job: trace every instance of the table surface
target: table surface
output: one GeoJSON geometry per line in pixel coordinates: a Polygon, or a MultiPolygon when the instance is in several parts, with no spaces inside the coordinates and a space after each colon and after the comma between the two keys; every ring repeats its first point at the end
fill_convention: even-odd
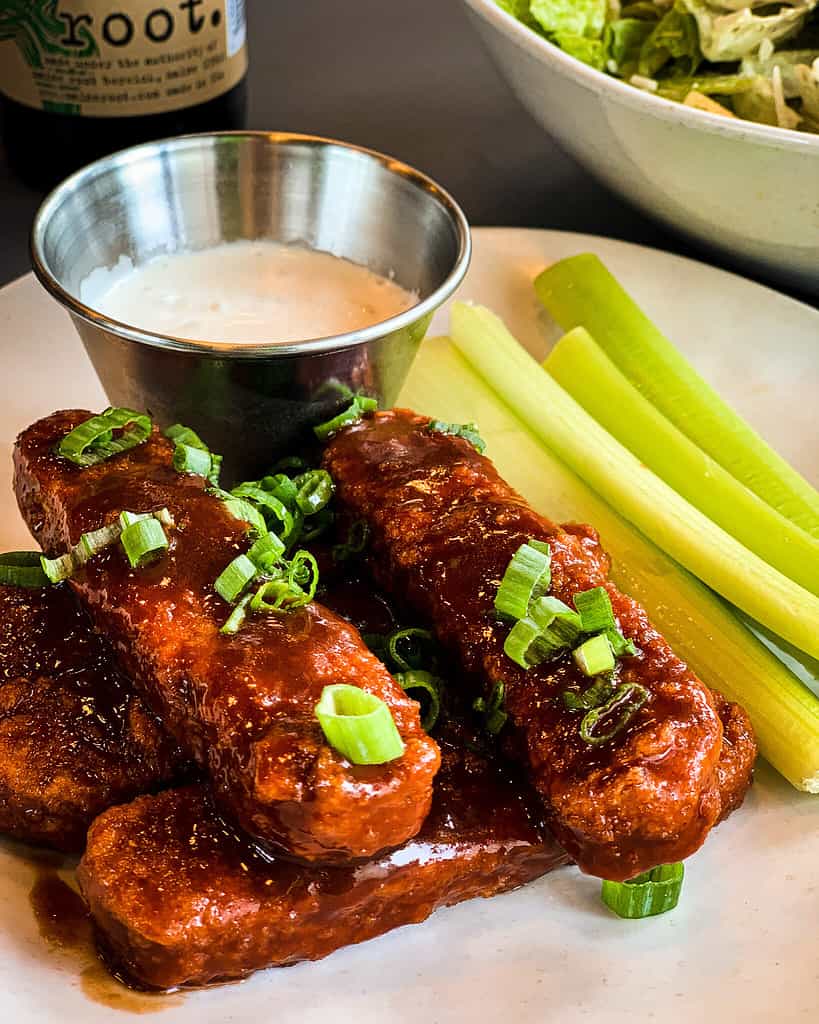
{"type": "MultiPolygon", "coordinates": [[[[337,137],[384,151],[419,167],[440,181],[459,200],[473,224],[543,227],[605,235],[694,256],[705,256],[689,243],[656,224],[601,185],[559,148],[522,108],[495,69],[466,18],[460,0],[417,0],[391,4],[380,0],[299,0],[295,2],[250,1],[248,7],[251,54],[249,127],[253,128],[293,130],[337,137]]],[[[27,243],[31,221],[42,196],[13,179],[0,149],[0,285],[29,270],[27,243]]],[[[723,266],[729,265],[708,254],[704,258],[723,266]]]]}

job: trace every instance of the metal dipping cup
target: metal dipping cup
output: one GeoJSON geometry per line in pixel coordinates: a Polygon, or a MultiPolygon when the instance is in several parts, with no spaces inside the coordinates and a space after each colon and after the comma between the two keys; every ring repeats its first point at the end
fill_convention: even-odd
{"type": "Polygon", "coordinates": [[[464,213],[447,193],[418,170],[378,153],[329,139],[288,133],[227,132],[179,137],[135,147],[93,163],[64,181],[44,200],[32,227],[31,248],[34,271],[45,288],[67,309],[112,405],[150,411],[162,427],[179,421],[197,430],[213,451],[223,453],[228,480],[252,476],[309,438],[311,426],[335,415],[358,392],[377,398],[382,408],[393,404],[436,309],[455,291],[467,270],[471,249],[469,229],[464,213]],[[80,301],[80,283],[97,267],[113,267],[124,255],[137,267],[158,256],[243,239],[299,243],[346,258],[394,280],[420,297],[417,305],[384,322],[351,333],[277,345],[273,323],[269,344],[193,341],[156,333],[112,319],[80,301]]]}

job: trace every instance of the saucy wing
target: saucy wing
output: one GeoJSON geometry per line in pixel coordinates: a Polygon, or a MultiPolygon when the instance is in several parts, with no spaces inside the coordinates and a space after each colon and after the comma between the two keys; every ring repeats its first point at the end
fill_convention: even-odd
{"type": "Polygon", "coordinates": [[[28,589],[0,585],[0,831],[25,842],[48,845],[69,853],[82,851],[89,824],[102,810],[181,778],[186,770],[181,752],[120,671],[108,645],[96,634],[68,588],[28,589]]]}
{"type": "Polygon", "coordinates": [[[91,414],[74,411],[57,413],[33,425],[18,438],[15,453],[15,489],[23,516],[44,550],[58,554],[77,542],[82,534],[115,521],[123,510],[140,513],[168,508],[174,521],[166,554],[146,568],[132,569],[117,544],[88,561],[69,582],[97,628],[112,644],[139,693],[193,760],[207,769],[221,810],[269,849],[297,859],[327,863],[371,856],[407,840],[419,830],[429,808],[439,754],[435,743],[422,731],[417,703],[407,698],[382,664],[367,649],[355,628],[315,602],[283,615],[253,615],[235,636],[219,633],[231,610],[212,587],[224,567],[250,546],[249,525],[233,517],[223,501],[209,493],[203,477],[177,473],[172,466],[173,446],[155,430],[145,443],[89,468],[81,468],[56,454],[57,443],[91,414]],[[328,745],[313,711],[325,685],[350,682],[386,702],[405,746],[403,756],[381,766],[354,766],[328,745]]]}
{"type": "Polygon", "coordinates": [[[566,855],[543,826],[538,801],[520,780],[513,780],[491,759],[464,746],[466,737],[448,727],[441,743],[443,756],[430,813],[418,835],[398,849],[362,864],[321,868],[262,858],[216,818],[205,786],[173,790],[106,811],[93,825],[78,874],[106,960],[126,977],[151,988],[204,985],[241,977],[255,970],[322,958],[340,947],[367,940],[399,926],[422,921],[437,908],[480,896],[487,897],[515,888],[567,862],[566,855]]]}
{"type": "MultiPolygon", "coordinates": [[[[504,682],[507,746],[526,764],[528,776],[543,799],[555,835],[584,871],[619,881],[660,864],[680,860],[696,850],[723,812],[719,768],[724,729],[713,695],[675,654],[649,621],[645,611],[607,580],[609,561],[591,527],[562,528],[534,512],[468,440],[429,429],[431,420],[408,411],[381,412],[339,432],[327,446],[323,463],[336,482],[338,502],[350,520],[363,520],[370,529],[369,561],[379,585],[429,623],[462,670],[456,684],[471,696],[490,702],[499,682],[504,682]],[[570,606],[578,592],[605,586],[621,632],[638,647],[637,655],[620,660],[615,671],[618,682],[640,684],[648,697],[621,731],[605,742],[588,742],[581,734],[578,712],[567,709],[563,694],[583,692],[590,682],[566,655],[524,670],[503,652],[510,625],[499,620],[494,607],[498,587],[515,552],[530,539],[548,543],[551,550],[551,594],[570,606]]],[[[726,782],[732,806],[740,801],[751,776],[747,742],[738,772],[726,782]]]]}

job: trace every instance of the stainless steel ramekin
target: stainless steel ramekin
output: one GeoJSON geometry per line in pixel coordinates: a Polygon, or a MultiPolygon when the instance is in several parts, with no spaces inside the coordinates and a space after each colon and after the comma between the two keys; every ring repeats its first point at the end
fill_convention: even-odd
{"type": "Polygon", "coordinates": [[[455,201],[431,179],[405,164],[375,152],[333,140],[287,133],[240,132],[186,136],[135,147],[91,164],[62,183],[46,198],[35,219],[31,241],[33,267],[41,283],[68,311],[112,404],[150,410],[162,426],[178,420],[195,428],[212,448],[225,454],[228,478],[252,474],[308,436],[310,426],[335,414],[352,391],[372,395],[383,405],[393,404],[435,310],[454,292],[467,270],[471,248],[467,220],[455,201]],[[111,319],[80,301],[80,283],[96,267],[112,267],[124,255],[137,266],[164,253],[205,248],[226,241],[261,238],[302,243],[360,263],[419,293],[420,303],[397,316],[359,331],[296,343],[276,344],[274,324],[269,345],[201,342],[163,335],[111,319]]]}

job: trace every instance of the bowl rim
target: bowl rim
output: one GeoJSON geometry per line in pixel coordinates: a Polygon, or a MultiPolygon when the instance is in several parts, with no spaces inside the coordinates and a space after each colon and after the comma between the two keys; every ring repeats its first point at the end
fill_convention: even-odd
{"type": "Polygon", "coordinates": [[[574,80],[599,94],[607,90],[625,105],[656,118],[673,121],[714,134],[759,143],[774,149],[792,148],[809,152],[819,152],[819,136],[779,127],[760,124],[738,118],[734,119],[687,106],[683,104],[635,87],[622,80],[598,70],[567,54],[558,47],[526,26],[492,0],[463,0],[476,14],[537,58],[548,60],[574,80]]]}
{"type": "Polygon", "coordinates": [[[34,218],[29,241],[33,270],[40,283],[67,311],[97,328],[133,342],[167,350],[217,358],[262,359],[274,356],[303,356],[341,350],[379,340],[411,326],[431,314],[451,296],[463,280],[471,259],[472,246],[470,228],[466,216],[451,194],[425,173],[402,161],[373,149],[324,136],[284,131],[239,130],[184,134],[135,145],[99,159],[78,170],[55,187],[43,200],[34,218]],[[145,329],[110,317],[84,303],[61,284],[48,266],[44,252],[45,232],[53,214],[66,197],[112,167],[124,167],[156,156],[170,144],[175,150],[196,149],[203,141],[228,137],[266,140],[272,147],[294,143],[352,151],[375,161],[392,174],[397,174],[438,201],[448,215],[458,238],[457,256],[445,279],[429,296],[397,315],[355,331],[294,342],[226,342],[188,339],[145,329]]]}

